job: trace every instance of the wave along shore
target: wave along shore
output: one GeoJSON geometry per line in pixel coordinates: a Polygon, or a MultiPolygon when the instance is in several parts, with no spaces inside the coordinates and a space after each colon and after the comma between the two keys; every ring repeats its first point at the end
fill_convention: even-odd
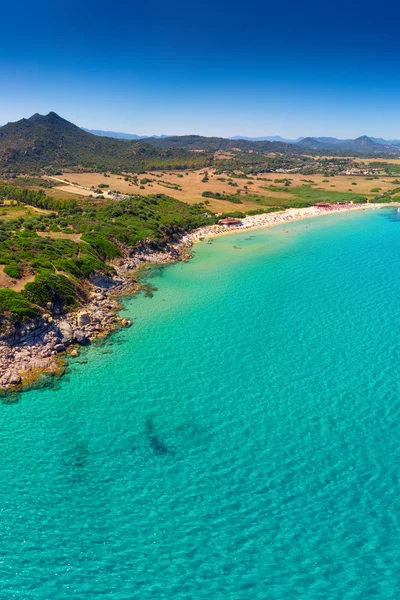
{"type": "Polygon", "coordinates": [[[43,374],[61,374],[65,366],[64,356],[66,352],[76,357],[79,353],[78,346],[88,344],[96,338],[106,335],[118,327],[131,325],[131,320],[119,318],[117,314],[120,307],[117,296],[137,293],[142,288],[137,283],[136,275],[139,268],[147,264],[167,264],[190,257],[190,249],[194,243],[207,238],[239,231],[272,226],[284,223],[323,215],[356,210],[377,209],[393,205],[371,203],[367,205],[347,205],[329,211],[316,207],[289,209],[281,212],[256,215],[243,218],[240,223],[232,225],[213,225],[195,230],[182,236],[179,241],[167,245],[161,252],[153,250],[150,245],[143,244],[140,249],[130,258],[121,260],[114,265],[117,275],[112,281],[96,281],[87,304],[80,307],[78,311],[55,317],[45,314],[20,329],[13,335],[0,341],[0,392],[17,390],[36,381],[43,374]]]}

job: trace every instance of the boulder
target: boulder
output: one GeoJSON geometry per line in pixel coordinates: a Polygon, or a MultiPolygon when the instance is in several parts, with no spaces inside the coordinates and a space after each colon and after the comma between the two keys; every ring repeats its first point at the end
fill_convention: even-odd
{"type": "Polygon", "coordinates": [[[57,352],[61,352],[65,351],[65,345],[61,343],[59,343],[54,346],[54,350],[57,352]]]}
{"type": "Polygon", "coordinates": [[[78,314],[77,319],[77,323],[79,327],[81,327],[89,324],[91,320],[89,314],[84,312],[82,312],[78,314]]]}
{"type": "Polygon", "coordinates": [[[75,348],[75,349],[72,350],[70,354],[73,357],[78,357],[79,355],[79,350],[75,348]]]}
{"type": "Polygon", "coordinates": [[[73,338],[77,343],[81,345],[85,345],[89,344],[89,340],[85,333],[83,331],[79,330],[75,330],[73,334],[73,338]]]}
{"type": "Polygon", "coordinates": [[[12,372],[9,377],[8,382],[9,384],[13,385],[17,385],[21,384],[21,376],[18,374],[20,373],[12,372]]]}
{"type": "Polygon", "coordinates": [[[65,320],[59,323],[58,326],[61,336],[61,340],[63,344],[69,344],[72,342],[73,336],[73,329],[69,322],[65,320]]]}
{"type": "Polygon", "coordinates": [[[122,319],[121,320],[121,324],[122,326],[127,328],[131,326],[132,324],[132,320],[128,318],[124,318],[122,319]]]}
{"type": "Polygon", "coordinates": [[[110,277],[99,272],[92,272],[89,277],[90,281],[98,288],[100,288],[100,293],[104,289],[108,289],[122,283],[122,281],[116,280],[110,277]]]}

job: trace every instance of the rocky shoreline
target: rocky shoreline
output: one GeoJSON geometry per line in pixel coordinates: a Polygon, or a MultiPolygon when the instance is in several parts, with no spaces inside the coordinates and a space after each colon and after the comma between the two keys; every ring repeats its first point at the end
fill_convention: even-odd
{"type": "MultiPolygon", "coordinates": [[[[64,358],[67,352],[72,356],[79,356],[79,346],[87,345],[97,338],[106,336],[118,327],[128,327],[133,323],[128,319],[120,318],[117,313],[120,308],[118,296],[137,293],[141,288],[136,276],[139,269],[145,265],[168,264],[191,257],[190,250],[194,243],[205,238],[231,232],[268,226],[321,215],[327,212],[314,207],[301,209],[290,209],[281,212],[258,215],[244,218],[241,223],[233,226],[221,225],[208,226],[183,235],[180,239],[160,248],[153,244],[145,242],[129,256],[114,263],[116,276],[112,278],[99,276],[93,278],[88,302],[77,311],[63,315],[55,316],[44,314],[28,325],[23,327],[7,338],[0,338],[0,393],[20,389],[35,382],[43,374],[61,374],[65,366],[64,358]]],[[[342,208],[330,212],[371,208],[381,208],[385,205],[375,205],[371,204],[342,208]]]]}
{"type": "Polygon", "coordinates": [[[16,391],[33,383],[44,374],[54,375],[61,374],[65,367],[65,355],[79,356],[79,346],[86,346],[97,338],[105,336],[119,327],[129,327],[132,323],[130,319],[118,317],[118,311],[121,307],[117,297],[138,292],[141,288],[136,276],[139,269],[148,264],[169,264],[189,257],[192,240],[191,235],[186,235],[176,242],[169,244],[162,249],[144,243],[133,255],[118,261],[113,265],[117,274],[114,278],[94,277],[88,302],[77,311],[57,316],[45,313],[27,325],[23,326],[7,337],[0,338],[0,392],[16,391]]]}

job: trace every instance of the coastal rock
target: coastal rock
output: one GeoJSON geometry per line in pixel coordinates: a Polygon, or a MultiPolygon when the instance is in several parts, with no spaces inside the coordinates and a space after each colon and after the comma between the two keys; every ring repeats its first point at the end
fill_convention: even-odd
{"type": "Polygon", "coordinates": [[[73,338],[77,343],[81,345],[85,345],[89,344],[89,340],[85,333],[83,331],[79,330],[75,330],[73,334],[73,338]]]}
{"type": "Polygon", "coordinates": [[[123,318],[122,320],[121,318],[121,324],[122,326],[127,328],[131,327],[133,323],[131,319],[127,318],[123,318]]]}
{"type": "MultiPolygon", "coordinates": [[[[137,291],[137,280],[126,274],[129,267],[135,268],[144,263],[167,263],[182,257],[183,246],[192,244],[192,236],[187,236],[186,242],[183,237],[175,246],[166,247],[162,244],[143,244],[128,261],[124,258],[116,269],[117,274],[114,279],[101,276],[94,278],[95,287],[89,296],[90,300],[78,313],[64,314],[60,307],[53,303],[48,303],[44,313],[32,322],[19,329],[3,326],[0,342],[0,388],[11,389],[22,382],[19,374],[27,371],[52,372],[59,368],[60,361],[56,359],[58,353],[63,352],[72,343],[83,345],[89,344],[91,339],[113,330],[117,324],[123,327],[130,327],[132,323],[131,319],[118,317],[116,313],[121,305],[111,294],[129,293],[137,291]]],[[[79,356],[79,349],[71,348],[71,356],[79,356]]],[[[78,362],[87,362],[85,359],[78,362]]]]}
{"type": "Polygon", "coordinates": [[[63,321],[62,321],[58,324],[58,328],[61,334],[62,342],[64,344],[68,344],[72,342],[73,336],[73,329],[69,322],[65,320],[63,321]]]}
{"type": "Polygon", "coordinates": [[[115,280],[111,277],[107,276],[102,273],[94,272],[89,277],[91,282],[98,287],[104,289],[110,289],[110,288],[120,284],[123,281],[115,280]]]}
{"type": "Polygon", "coordinates": [[[12,372],[9,377],[8,379],[8,383],[12,385],[18,385],[22,382],[21,377],[19,374],[20,373],[12,372]]]}
{"type": "Polygon", "coordinates": [[[90,323],[91,319],[89,314],[85,312],[82,312],[78,314],[77,319],[77,323],[79,327],[81,327],[90,323]]]}

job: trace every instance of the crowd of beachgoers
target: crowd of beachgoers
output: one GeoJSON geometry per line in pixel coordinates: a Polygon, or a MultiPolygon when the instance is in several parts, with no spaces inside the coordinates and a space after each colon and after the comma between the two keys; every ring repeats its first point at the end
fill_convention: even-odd
{"type": "Polygon", "coordinates": [[[354,210],[365,210],[373,208],[383,208],[382,204],[368,203],[370,204],[357,204],[333,205],[328,209],[315,206],[302,208],[292,208],[284,211],[272,213],[268,213],[244,217],[236,223],[228,225],[220,225],[218,224],[197,229],[195,232],[190,233],[187,237],[193,242],[212,236],[224,234],[234,231],[278,225],[287,222],[309,218],[328,214],[332,214],[354,210]]]}

